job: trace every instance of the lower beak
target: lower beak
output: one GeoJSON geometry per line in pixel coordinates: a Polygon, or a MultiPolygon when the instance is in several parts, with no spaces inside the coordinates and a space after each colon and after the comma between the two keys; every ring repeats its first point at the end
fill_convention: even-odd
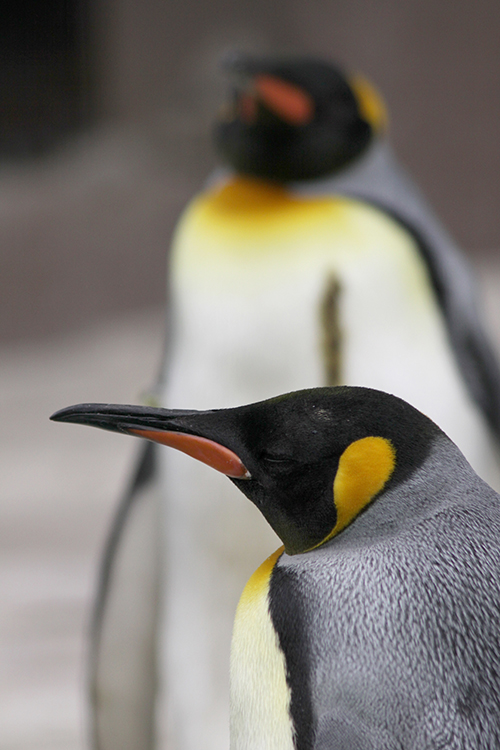
{"type": "Polygon", "coordinates": [[[195,421],[199,412],[161,409],[149,407],[102,404],[81,404],[60,410],[51,416],[51,420],[56,421],[83,424],[111,431],[134,435],[174,448],[208,465],[231,478],[246,479],[250,478],[250,474],[240,459],[232,450],[209,438],[191,432],[185,423],[195,421]]]}

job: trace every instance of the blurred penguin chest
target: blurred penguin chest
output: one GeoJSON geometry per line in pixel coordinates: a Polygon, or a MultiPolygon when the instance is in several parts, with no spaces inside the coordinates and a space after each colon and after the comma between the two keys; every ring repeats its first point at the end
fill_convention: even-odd
{"type": "Polygon", "coordinates": [[[428,314],[436,314],[423,263],[412,240],[378,211],[355,201],[335,197],[307,199],[292,195],[282,188],[249,181],[236,180],[194,202],[181,221],[174,243],[171,283],[176,332],[173,359],[177,362],[179,377],[186,386],[185,374],[194,378],[193,391],[203,390],[203,383],[213,383],[222,373],[221,390],[230,400],[211,401],[208,406],[233,405],[234,400],[267,398],[280,392],[325,384],[325,358],[324,303],[334,282],[340,291],[336,300],[333,327],[339,326],[344,370],[338,380],[363,380],[363,376],[352,370],[366,369],[366,357],[360,359],[357,352],[369,345],[383,361],[385,348],[391,356],[398,345],[403,345],[428,314]],[[233,382],[238,384],[239,391],[230,397],[233,382]]]}
{"type": "Polygon", "coordinates": [[[231,717],[230,721],[231,735],[231,750],[294,750],[294,730],[290,712],[291,692],[288,684],[285,657],[280,648],[279,640],[272,622],[269,610],[269,589],[272,570],[283,549],[278,549],[254,574],[248,582],[241,597],[236,613],[231,650],[231,717]]]}

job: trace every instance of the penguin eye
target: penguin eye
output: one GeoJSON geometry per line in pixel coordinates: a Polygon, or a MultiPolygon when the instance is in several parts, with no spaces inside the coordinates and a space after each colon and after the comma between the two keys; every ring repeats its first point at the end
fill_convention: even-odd
{"type": "Polygon", "coordinates": [[[262,462],[271,467],[283,467],[290,466],[295,463],[294,459],[287,455],[283,454],[274,453],[264,450],[261,454],[260,459],[262,462]]]}

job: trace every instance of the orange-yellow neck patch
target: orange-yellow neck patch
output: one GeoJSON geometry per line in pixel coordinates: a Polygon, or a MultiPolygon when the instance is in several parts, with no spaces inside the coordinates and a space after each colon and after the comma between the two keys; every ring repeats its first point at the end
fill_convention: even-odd
{"type": "Polygon", "coordinates": [[[175,239],[176,253],[182,252],[183,263],[210,257],[210,262],[221,256],[225,258],[243,257],[247,260],[290,255],[295,247],[300,247],[302,255],[308,256],[303,247],[315,247],[320,236],[321,248],[330,247],[331,243],[332,224],[337,232],[349,232],[351,207],[358,209],[360,204],[345,199],[326,197],[305,198],[294,194],[282,186],[261,180],[237,176],[221,186],[217,186],[194,201],[181,222],[175,239]]]}
{"type": "Polygon", "coordinates": [[[263,594],[267,595],[268,586],[272,571],[278,559],[285,549],[282,546],[266,559],[252,575],[246,584],[239,602],[238,609],[242,609],[248,606],[253,606],[256,598],[263,594]]]}
{"type": "Polygon", "coordinates": [[[230,215],[247,213],[251,214],[270,213],[295,208],[298,201],[286,188],[278,184],[256,178],[237,176],[227,183],[207,195],[203,196],[204,205],[214,213],[222,215],[226,213],[230,215]]]}
{"type": "Polygon", "coordinates": [[[394,447],[386,438],[371,436],[356,441],[350,444],[341,455],[333,486],[333,499],[337,512],[337,520],[333,529],[316,547],[320,546],[332,538],[348,525],[385,485],[393,473],[396,463],[396,455],[394,447]]]}
{"type": "Polygon", "coordinates": [[[291,691],[287,681],[287,665],[271,618],[269,604],[269,587],[273,569],[284,548],[280,548],[264,562],[252,576],[245,587],[236,611],[231,649],[230,683],[231,701],[231,716],[230,720],[231,748],[265,748],[269,750],[294,750],[294,728],[290,713],[291,691]]]}

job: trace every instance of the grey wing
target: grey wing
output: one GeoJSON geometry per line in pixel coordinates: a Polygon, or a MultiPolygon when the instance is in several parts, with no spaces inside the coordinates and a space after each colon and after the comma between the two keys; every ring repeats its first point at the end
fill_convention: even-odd
{"type": "Polygon", "coordinates": [[[446,322],[450,339],[460,370],[472,397],[482,410],[486,419],[496,436],[500,439],[500,368],[478,312],[477,295],[474,279],[468,264],[456,244],[443,227],[413,182],[399,165],[386,141],[380,140],[375,142],[365,155],[337,176],[293,187],[302,194],[338,194],[358,198],[379,207],[405,226],[417,242],[428,267],[446,322]]]}
{"type": "Polygon", "coordinates": [[[148,442],[143,445],[130,487],[120,503],[107,542],[101,564],[97,595],[92,624],[89,679],[90,683],[92,747],[96,750],[150,750],[154,744],[154,707],[157,682],[156,651],[156,635],[158,615],[160,563],[160,497],[157,446],[148,442]]]}

